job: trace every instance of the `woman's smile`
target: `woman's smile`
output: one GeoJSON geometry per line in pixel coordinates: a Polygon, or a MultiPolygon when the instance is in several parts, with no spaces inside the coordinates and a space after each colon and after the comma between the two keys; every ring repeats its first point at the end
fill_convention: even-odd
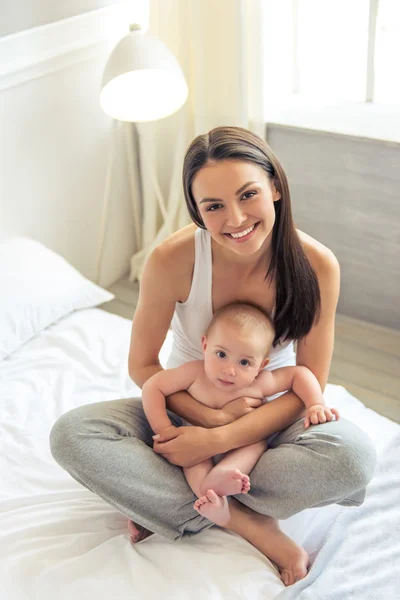
{"type": "Polygon", "coordinates": [[[235,243],[243,243],[247,241],[252,238],[260,222],[258,222],[245,229],[243,229],[238,232],[223,233],[224,235],[230,239],[235,243]]]}

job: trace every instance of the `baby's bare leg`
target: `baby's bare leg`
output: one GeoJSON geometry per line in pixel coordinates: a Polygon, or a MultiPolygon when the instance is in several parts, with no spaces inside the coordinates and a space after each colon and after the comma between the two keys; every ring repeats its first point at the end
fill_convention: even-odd
{"type": "Polygon", "coordinates": [[[208,459],[198,464],[191,467],[184,467],[183,470],[184,474],[189,485],[196,496],[198,497],[202,496],[201,489],[202,483],[209,473],[214,467],[212,459],[208,459]]]}
{"type": "Polygon", "coordinates": [[[263,440],[257,443],[231,451],[225,454],[221,461],[209,472],[202,483],[200,491],[205,495],[209,489],[214,490],[218,496],[233,495],[249,492],[250,486],[250,480],[248,476],[260,457],[267,450],[267,441],[263,440]]]}
{"type": "Polygon", "coordinates": [[[212,460],[209,459],[194,466],[183,469],[185,476],[193,492],[198,496],[198,500],[194,504],[193,508],[204,517],[220,526],[224,526],[230,519],[230,515],[229,506],[226,497],[220,497],[211,489],[202,495],[201,491],[203,482],[214,467],[212,460]]]}

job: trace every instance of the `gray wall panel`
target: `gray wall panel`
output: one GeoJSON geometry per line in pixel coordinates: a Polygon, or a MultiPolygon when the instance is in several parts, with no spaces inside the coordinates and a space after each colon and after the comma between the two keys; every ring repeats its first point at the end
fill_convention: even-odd
{"type": "Polygon", "coordinates": [[[400,330],[400,144],[308,130],[299,128],[269,124],[267,130],[268,142],[281,161],[289,180],[296,226],[325,244],[336,254],[341,266],[341,295],[338,309],[342,314],[400,330]]]}

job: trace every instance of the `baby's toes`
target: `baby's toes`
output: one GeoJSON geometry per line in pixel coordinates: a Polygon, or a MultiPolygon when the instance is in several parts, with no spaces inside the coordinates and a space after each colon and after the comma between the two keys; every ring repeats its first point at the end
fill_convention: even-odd
{"type": "Polygon", "coordinates": [[[250,489],[251,486],[249,481],[247,482],[245,482],[242,487],[242,493],[247,493],[250,489]]]}
{"type": "Polygon", "coordinates": [[[206,494],[205,496],[202,496],[199,500],[201,505],[204,505],[210,503],[210,499],[209,499],[206,494]]]}

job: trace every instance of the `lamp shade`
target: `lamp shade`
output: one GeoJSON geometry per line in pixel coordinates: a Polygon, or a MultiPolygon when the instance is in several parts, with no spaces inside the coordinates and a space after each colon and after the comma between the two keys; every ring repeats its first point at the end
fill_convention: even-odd
{"type": "Polygon", "coordinates": [[[181,69],[175,57],[161,41],[133,26],[131,31],[123,38],[119,42],[113,50],[104,69],[100,99],[100,103],[104,111],[113,118],[123,121],[142,122],[158,120],[174,113],[184,104],[188,95],[188,88],[181,69]]]}

